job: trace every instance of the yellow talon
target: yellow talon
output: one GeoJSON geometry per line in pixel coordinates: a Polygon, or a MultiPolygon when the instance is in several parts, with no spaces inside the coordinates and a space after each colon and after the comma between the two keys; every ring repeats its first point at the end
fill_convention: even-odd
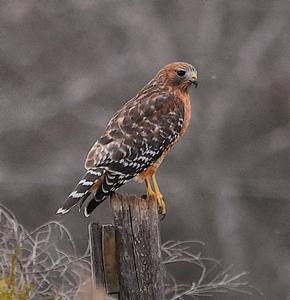
{"type": "Polygon", "coordinates": [[[164,202],[162,194],[157,194],[156,192],[156,196],[155,194],[157,200],[158,206],[158,211],[161,215],[165,215],[166,213],[166,209],[165,202],[164,202]]]}
{"type": "Polygon", "coordinates": [[[155,196],[155,194],[153,190],[152,189],[150,182],[148,178],[145,178],[145,182],[147,194],[147,197],[155,196]]]}
{"type": "Polygon", "coordinates": [[[159,189],[155,175],[154,173],[152,176],[151,176],[155,193],[155,195],[158,205],[158,209],[160,214],[165,215],[166,213],[166,208],[164,200],[162,195],[159,189]]]}

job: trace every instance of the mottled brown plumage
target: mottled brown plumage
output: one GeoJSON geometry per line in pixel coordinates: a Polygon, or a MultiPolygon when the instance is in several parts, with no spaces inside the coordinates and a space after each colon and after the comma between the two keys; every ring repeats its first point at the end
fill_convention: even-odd
{"type": "Polygon", "coordinates": [[[155,178],[155,172],[170,149],[182,136],[188,126],[191,114],[191,110],[188,89],[193,82],[197,87],[197,77],[195,69],[188,63],[174,63],[166,66],[133,98],[126,103],[113,117],[108,124],[103,134],[88,153],[85,166],[88,171],[64,204],[57,213],[65,213],[78,203],[82,204],[91,193],[95,193],[95,199],[91,200],[85,210],[85,215],[89,215],[93,210],[97,206],[108,196],[126,182],[133,178],[139,181],[145,181],[147,188],[147,194],[155,194],[162,212],[165,212],[165,206],[155,178]],[[149,178],[152,177],[155,192],[151,189],[149,178]]]}

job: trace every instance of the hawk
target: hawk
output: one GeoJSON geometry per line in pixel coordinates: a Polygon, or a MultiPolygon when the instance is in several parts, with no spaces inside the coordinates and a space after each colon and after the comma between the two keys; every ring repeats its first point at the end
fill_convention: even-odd
{"type": "Polygon", "coordinates": [[[93,193],[94,197],[89,201],[84,210],[85,216],[89,216],[96,207],[125,183],[132,179],[145,183],[148,196],[154,196],[157,202],[160,214],[165,214],[165,204],[157,183],[155,175],[157,170],[164,158],[172,147],[183,135],[188,127],[191,115],[191,108],[189,94],[190,85],[198,85],[196,69],[190,64],[182,62],[175,62],[167,65],[159,71],[155,77],[139,91],[135,97],[130,100],[119,110],[115,114],[109,122],[103,134],[96,142],[88,153],[85,165],[87,171],[64,203],[62,207],[58,209],[57,214],[65,214],[79,202],[80,209],[87,198],[93,193]],[[150,183],[152,179],[153,189],[150,183]]]}

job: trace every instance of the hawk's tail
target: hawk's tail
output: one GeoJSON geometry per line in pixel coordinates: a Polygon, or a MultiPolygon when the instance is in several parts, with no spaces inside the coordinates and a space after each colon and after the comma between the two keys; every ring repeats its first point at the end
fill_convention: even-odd
{"type": "Polygon", "coordinates": [[[97,168],[95,169],[89,169],[87,172],[79,182],[73,191],[66,200],[61,208],[60,207],[56,213],[57,214],[65,214],[70,211],[73,207],[79,203],[81,208],[83,203],[91,193],[92,192],[96,191],[102,182],[104,177],[105,169],[101,168],[97,168]]]}
{"type": "Polygon", "coordinates": [[[101,183],[98,187],[96,191],[95,196],[88,204],[85,208],[84,211],[85,216],[88,217],[96,207],[102,203],[105,199],[117,190],[121,186],[128,181],[133,177],[132,175],[128,175],[117,173],[111,171],[107,171],[102,178],[103,178],[101,183]]]}

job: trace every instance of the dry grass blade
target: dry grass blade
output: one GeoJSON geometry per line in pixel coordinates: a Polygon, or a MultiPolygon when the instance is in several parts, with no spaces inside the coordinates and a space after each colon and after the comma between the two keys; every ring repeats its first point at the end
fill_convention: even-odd
{"type": "Polygon", "coordinates": [[[11,257],[16,256],[15,272],[16,282],[20,288],[24,282],[31,284],[32,287],[29,299],[46,299],[53,297],[56,299],[72,299],[82,283],[82,277],[90,276],[90,268],[87,251],[83,257],[77,257],[74,243],[72,237],[66,228],[62,225],[54,221],[46,223],[33,231],[29,232],[20,225],[14,215],[4,207],[0,206],[0,278],[6,274],[11,274],[11,257]]]}
{"type": "MultiPolygon", "coordinates": [[[[29,287],[29,299],[39,300],[44,299],[85,299],[93,296],[86,293],[88,281],[91,277],[89,254],[87,250],[83,257],[76,257],[76,248],[71,235],[63,225],[53,221],[45,224],[30,232],[18,223],[14,215],[4,207],[0,206],[0,279],[13,274],[15,286],[15,290],[21,290],[22,286],[29,287]],[[15,261],[12,268],[11,260],[15,261]]],[[[204,245],[201,241],[168,241],[162,245],[162,251],[163,263],[166,267],[165,289],[166,299],[174,300],[181,299],[199,299],[206,296],[211,296],[215,293],[236,292],[251,294],[251,288],[245,278],[246,273],[233,274],[231,268],[223,269],[217,260],[203,256],[202,252],[204,245]],[[180,284],[169,272],[172,266],[182,266],[182,264],[191,265],[196,279],[190,284],[180,284]]],[[[102,291],[96,290],[93,294],[100,293],[106,297],[102,291]]]]}
{"type": "Polygon", "coordinates": [[[252,294],[252,288],[246,280],[246,272],[235,274],[231,273],[231,268],[223,269],[215,259],[204,257],[200,248],[205,245],[203,243],[195,241],[168,241],[162,245],[163,262],[168,270],[171,264],[179,264],[181,263],[192,264],[194,268],[194,272],[198,274],[198,279],[187,285],[178,283],[170,273],[167,274],[165,286],[166,288],[166,299],[174,300],[179,299],[199,299],[202,297],[211,296],[215,293],[235,292],[240,293],[252,294]]]}

